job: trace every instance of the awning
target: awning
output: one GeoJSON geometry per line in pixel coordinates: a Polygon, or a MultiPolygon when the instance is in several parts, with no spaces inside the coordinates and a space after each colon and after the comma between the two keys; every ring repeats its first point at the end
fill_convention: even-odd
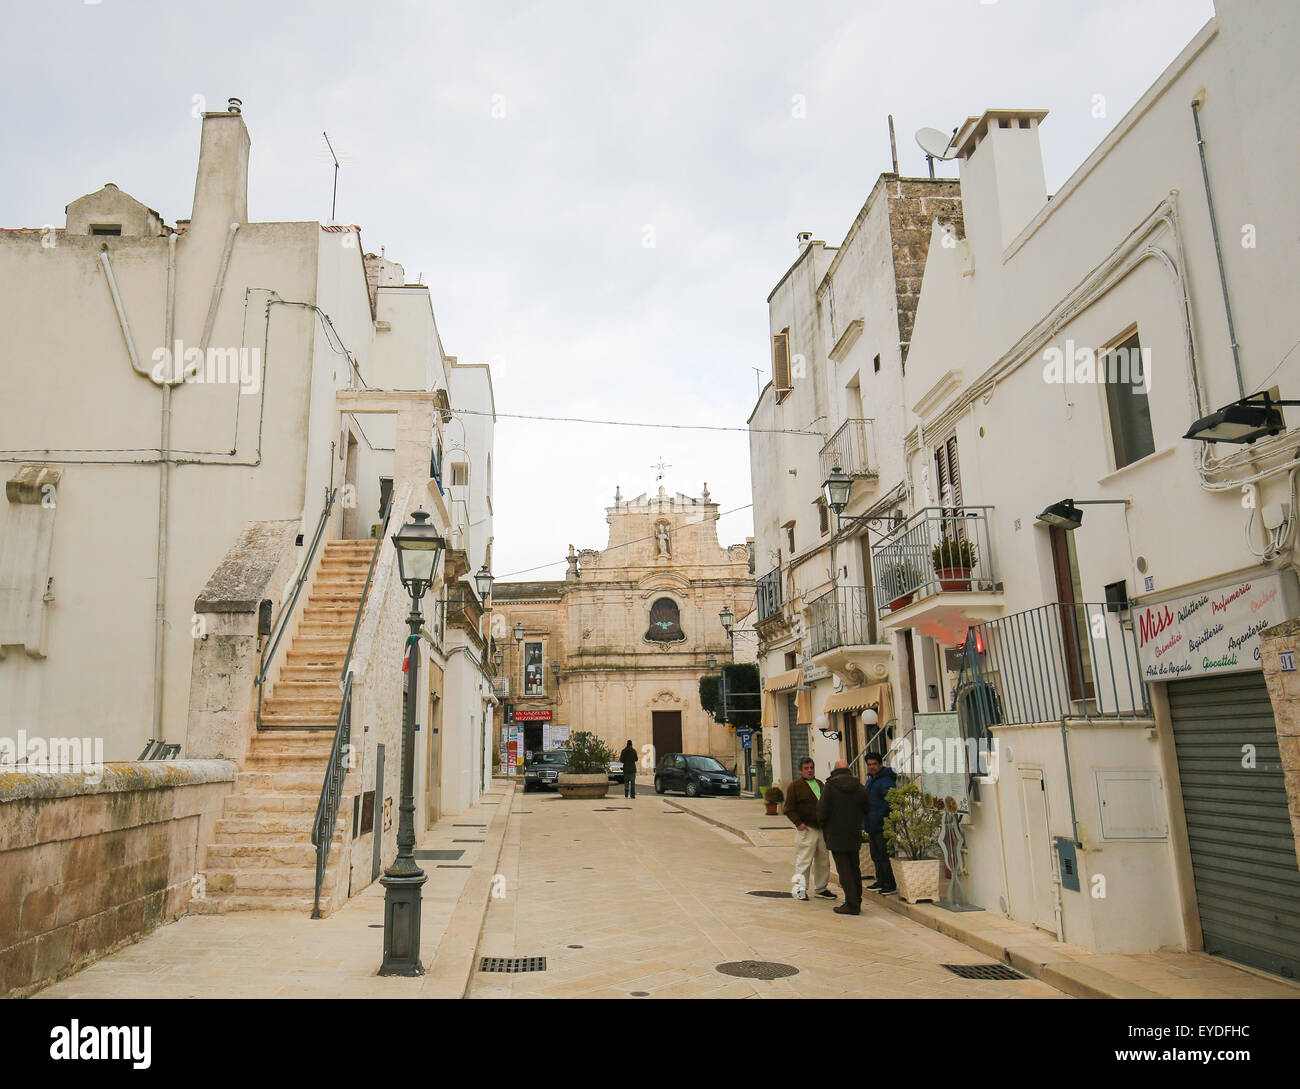
{"type": "Polygon", "coordinates": [[[886,682],[847,690],[831,696],[825,705],[824,712],[828,715],[838,712],[854,712],[863,710],[873,705],[877,707],[880,728],[884,726],[894,717],[894,709],[891,686],[886,682]]]}
{"type": "Polygon", "coordinates": [[[768,678],[763,685],[764,697],[762,703],[761,725],[765,728],[784,724],[778,719],[777,706],[777,695],[795,691],[797,724],[806,725],[812,722],[810,690],[795,690],[804,683],[802,669],[796,669],[768,678]]]}
{"type": "Polygon", "coordinates": [[[802,683],[802,669],[795,669],[768,678],[763,685],[765,692],[772,693],[787,691],[793,689],[802,683]]]}

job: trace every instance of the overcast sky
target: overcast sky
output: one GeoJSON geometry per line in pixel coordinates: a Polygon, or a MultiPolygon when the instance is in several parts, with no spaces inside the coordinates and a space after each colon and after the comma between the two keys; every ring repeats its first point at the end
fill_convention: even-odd
{"type": "MultiPolygon", "coordinates": [[[[698,494],[705,481],[724,512],[751,502],[746,435],[524,422],[503,414],[520,413],[743,428],[769,366],[766,296],[794,258],[799,230],[837,245],[890,158],[886,114],[894,113],[902,173],[924,175],[924,160],[911,135],[923,125],[947,130],[989,106],[1048,108],[1041,136],[1049,190],[1055,191],[1212,14],[1211,0],[915,0],[644,3],[244,2],[0,1],[6,35],[0,225],[62,224],[65,203],[111,180],[173,222],[190,214],[199,132],[194,96],[219,110],[231,94],[242,98],[252,141],[249,210],[251,220],[329,220],[332,168],[320,133],[327,130],[342,159],[337,220],[361,225],[364,248],[386,254],[428,284],[446,350],[464,362],[491,362],[497,404],[494,567],[500,576],[562,559],[569,545],[602,548],[615,485],[628,497],[656,489],[653,462],[665,460],[667,490],[698,494]]],[[[721,520],[722,543],[741,541],[752,531],[747,508],[721,520]]],[[[562,578],[562,562],[530,577],[562,578]]]]}

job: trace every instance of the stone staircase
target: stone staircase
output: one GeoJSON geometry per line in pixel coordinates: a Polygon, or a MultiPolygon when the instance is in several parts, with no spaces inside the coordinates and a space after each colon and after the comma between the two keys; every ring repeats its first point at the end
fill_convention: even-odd
{"type": "MultiPolygon", "coordinates": [[[[214,838],[207,851],[203,895],[190,901],[194,913],[215,914],[238,910],[312,910],[316,854],[309,837],[332,744],[342,698],[338,682],[374,546],[374,541],[328,541],[297,631],[286,651],[275,687],[264,696],[261,730],[257,733],[214,830],[214,838]]],[[[332,906],[346,844],[346,815],[342,813],[336,823],[320,900],[323,914],[332,906]]]]}

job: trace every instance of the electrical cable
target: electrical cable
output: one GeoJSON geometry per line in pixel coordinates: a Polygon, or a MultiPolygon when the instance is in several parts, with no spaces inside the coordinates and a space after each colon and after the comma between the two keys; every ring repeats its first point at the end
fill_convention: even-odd
{"type": "Polygon", "coordinates": [[[523,414],[494,411],[450,408],[452,414],[482,415],[487,416],[548,422],[558,422],[654,429],[696,430],[745,433],[750,434],[778,434],[810,436],[825,441],[825,436],[819,432],[795,429],[769,429],[713,425],[656,423],[523,414]]]}

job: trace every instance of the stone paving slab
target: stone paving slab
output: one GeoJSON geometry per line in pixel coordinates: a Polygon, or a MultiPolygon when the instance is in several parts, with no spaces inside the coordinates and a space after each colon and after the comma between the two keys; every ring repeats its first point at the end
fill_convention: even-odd
{"type": "Polygon", "coordinates": [[[459,862],[471,864],[471,869],[440,868],[434,860],[420,862],[430,878],[423,889],[421,956],[427,974],[417,978],[380,977],[376,974],[382,959],[383,887],[376,881],[324,920],[311,920],[309,912],[271,911],[186,916],[36,994],[38,998],[204,998],[460,997],[466,989],[473,966],[473,954],[516,785],[498,780],[479,806],[441,821],[418,842],[417,850],[447,850],[466,830],[452,825],[482,820],[489,825],[482,844],[457,843],[466,850],[459,862]]]}
{"type": "MultiPolygon", "coordinates": [[[[962,942],[989,958],[1007,964],[1070,995],[1083,998],[1300,998],[1300,986],[1199,952],[1168,951],[1151,954],[1097,954],[1076,945],[1058,942],[1048,933],[988,911],[954,913],[929,903],[910,905],[895,897],[868,896],[867,902],[962,942]]],[[[661,800],[711,825],[755,843],[755,830],[761,822],[770,821],[756,799],[710,798],[689,799],[665,795],[661,800]]],[[[773,853],[771,857],[790,866],[785,858],[773,853]]],[[[792,859],[793,837],[791,833],[789,853],[792,859]]],[[[833,876],[831,888],[839,888],[833,876]]]]}

